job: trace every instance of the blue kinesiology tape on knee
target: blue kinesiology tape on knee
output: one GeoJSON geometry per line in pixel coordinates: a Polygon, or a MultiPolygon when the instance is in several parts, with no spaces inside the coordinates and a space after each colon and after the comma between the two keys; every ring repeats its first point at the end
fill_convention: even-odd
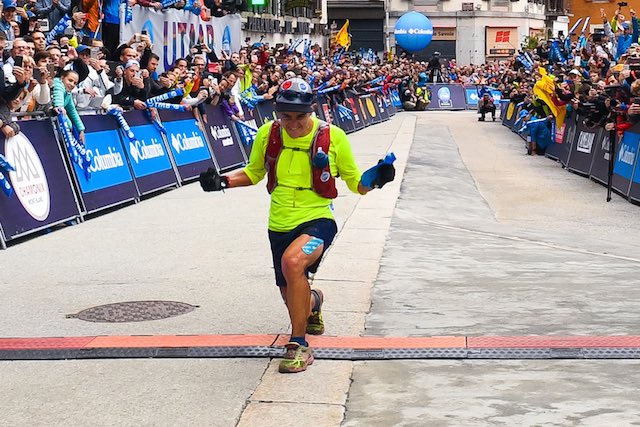
{"type": "Polygon", "coordinates": [[[307,255],[309,255],[315,251],[318,247],[324,243],[325,242],[321,239],[315,237],[310,240],[302,247],[302,251],[307,255]]]}

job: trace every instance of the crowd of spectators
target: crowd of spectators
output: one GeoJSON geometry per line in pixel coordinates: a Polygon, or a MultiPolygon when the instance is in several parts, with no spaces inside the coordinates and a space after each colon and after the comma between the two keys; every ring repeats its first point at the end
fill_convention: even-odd
{"type": "MultiPolygon", "coordinates": [[[[144,32],[135,34],[126,43],[120,44],[112,34],[118,19],[113,19],[112,0],[103,1],[103,20],[95,21],[92,2],[73,0],[28,0],[19,6],[16,0],[4,0],[0,26],[0,49],[3,53],[0,81],[0,129],[7,137],[19,132],[19,124],[11,120],[11,113],[55,112],[67,115],[80,131],[82,121],[77,118],[77,110],[108,108],[114,104],[124,108],[147,109],[146,99],[180,88],[185,93],[166,101],[204,112],[204,104],[220,105],[232,120],[244,120],[241,103],[247,98],[272,99],[284,79],[296,76],[306,79],[314,89],[326,92],[330,102],[341,102],[346,94],[397,89],[403,106],[406,110],[424,110],[432,98],[426,83],[437,82],[477,85],[480,99],[480,120],[488,112],[495,118],[495,110],[485,103],[490,88],[501,92],[503,98],[517,101],[527,113],[524,122],[536,118],[547,118],[550,123],[559,107],[579,110],[593,125],[621,131],[635,123],[640,114],[640,65],[639,26],[635,11],[629,10],[629,22],[619,9],[610,21],[602,11],[603,31],[587,36],[543,40],[516,53],[512,58],[490,61],[481,65],[458,65],[454,59],[445,62],[437,53],[428,61],[418,61],[407,55],[366,55],[361,52],[325,52],[318,44],[276,45],[246,40],[238,52],[214,52],[206,44],[195,44],[187,57],[178,59],[167,69],[160,72],[159,49],[144,32]],[[541,68],[556,80],[548,98],[539,96],[533,89],[542,78],[541,68]],[[53,28],[65,15],[69,17],[67,28],[53,37],[40,27],[53,28]],[[97,21],[102,37],[93,37],[97,21]]],[[[162,9],[161,3],[145,0],[131,1],[148,8],[162,9]]],[[[217,2],[204,2],[213,17],[227,12],[212,12],[217,2]]],[[[539,152],[545,148],[543,142],[535,141],[530,151],[539,152]]],[[[174,5],[181,8],[187,2],[174,5]]]]}
{"type": "MultiPolygon", "coordinates": [[[[510,59],[490,61],[481,65],[458,65],[455,60],[432,62],[408,62],[404,64],[405,73],[403,84],[411,89],[403,95],[403,101],[415,95],[416,89],[428,82],[456,83],[477,86],[481,103],[488,89],[500,91],[502,100],[510,100],[520,106],[522,124],[539,119],[546,119],[546,131],[533,137],[527,148],[529,154],[542,154],[552,142],[551,129],[556,122],[558,113],[578,112],[586,127],[603,127],[607,130],[622,133],[640,120],[640,26],[634,8],[625,13],[620,7],[610,19],[601,9],[602,29],[590,34],[560,34],[558,38],[539,41],[536,46],[525,46],[510,59]],[[550,88],[540,84],[546,75],[554,80],[550,88]]],[[[484,114],[492,110],[479,108],[480,120],[484,120],[484,114]]]]}

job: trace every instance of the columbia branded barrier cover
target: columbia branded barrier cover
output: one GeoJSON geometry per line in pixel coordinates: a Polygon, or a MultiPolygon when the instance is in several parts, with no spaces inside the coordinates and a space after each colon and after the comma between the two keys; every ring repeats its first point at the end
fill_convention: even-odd
{"type": "Polygon", "coordinates": [[[227,123],[234,133],[237,139],[241,142],[240,147],[245,157],[245,163],[249,159],[256,131],[261,125],[259,116],[255,110],[252,110],[245,106],[242,106],[244,117],[243,121],[234,122],[227,116],[227,123]]]}
{"type": "MultiPolygon", "coordinates": [[[[478,92],[478,88],[475,86],[464,86],[465,93],[465,97],[467,108],[472,109],[477,109],[479,99],[478,92]]],[[[495,89],[490,89],[490,93],[497,107],[502,98],[502,94],[499,90],[495,89]]]]}
{"type": "Polygon", "coordinates": [[[629,196],[630,187],[634,172],[639,144],[640,136],[640,125],[636,125],[630,131],[625,131],[621,141],[617,146],[614,168],[614,174],[612,180],[612,188],[625,197],[629,196]]]}
{"type": "Polygon", "coordinates": [[[166,132],[166,137],[181,180],[185,181],[199,176],[202,171],[214,166],[214,162],[204,135],[198,123],[192,112],[183,112],[171,110],[160,110],[159,114],[166,132]]]}
{"type": "Polygon", "coordinates": [[[0,152],[16,170],[8,172],[9,182],[13,189],[13,194],[9,196],[0,191],[0,224],[6,241],[79,217],[80,211],[73,189],[71,179],[66,168],[62,152],[56,139],[50,119],[45,120],[20,121],[21,133],[8,139],[3,136],[0,140],[0,152]]]}
{"type": "Polygon", "coordinates": [[[628,194],[629,201],[640,202],[640,161],[638,161],[638,149],[640,149],[637,142],[640,137],[640,133],[635,133],[640,131],[640,127],[636,126],[632,128],[632,130],[636,143],[636,147],[635,156],[631,153],[632,147],[626,147],[625,151],[619,150],[616,160],[621,162],[630,161],[631,157],[635,157],[635,163],[631,183],[628,194]]]}
{"type": "Polygon", "coordinates": [[[205,105],[206,120],[203,125],[216,161],[220,170],[229,170],[245,164],[245,160],[244,153],[241,147],[241,143],[235,134],[224,112],[220,106],[205,105]]]}
{"type": "Polygon", "coordinates": [[[133,110],[122,114],[134,133],[134,141],[130,140],[122,135],[125,151],[128,156],[129,160],[139,192],[142,195],[177,184],[178,180],[172,164],[170,156],[161,133],[157,126],[152,123],[143,111],[133,110]]]}
{"type": "MultiPolygon", "coordinates": [[[[20,122],[22,133],[12,138],[0,140],[0,152],[16,170],[5,172],[5,180],[12,188],[13,194],[0,193],[0,247],[4,247],[7,241],[114,206],[137,200],[140,196],[163,188],[179,186],[179,181],[195,177],[204,170],[215,165],[220,170],[226,171],[246,164],[249,147],[243,147],[237,128],[219,106],[206,105],[203,120],[197,119],[189,112],[160,111],[161,122],[153,123],[144,111],[128,111],[117,115],[82,115],[85,126],[85,146],[90,164],[84,171],[81,162],[74,161],[57,134],[59,130],[50,119],[20,122]],[[124,119],[131,133],[125,132],[120,123],[124,119]]],[[[345,129],[357,130],[386,119],[397,112],[391,101],[385,102],[384,95],[375,93],[362,96],[352,95],[345,99],[343,106],[352,112],[352,121],[335,122],[340,114],[332,109],[326,98],[319,97],[318,116],[340,126],[346,124],[345,129]]],[[[247,128],[255,129],[265,122],[276,118],[273,102],[262,102],[252,111],[245,110],[247,128]]]]}
{"type": "Polygon", "coordinates": [[[427,84],[432,94],[431,101],[427,107],[427,110],[463,110],[467,109],[467,106],[465,98],[465,91],[463,86],[458,84],[427,84]]]}
{"type": "Polygon", "coordinates": [[[85,146],[91,158],[90,176],[88,178],[83,170],[73,161],[74,176],[79,186],[81,199],[87,214],[109,207],[135,200],[139,195],[128,164],[126,155],[121,142],[116,119],[111,116],[81,116],[85,126],[85,146]]]}

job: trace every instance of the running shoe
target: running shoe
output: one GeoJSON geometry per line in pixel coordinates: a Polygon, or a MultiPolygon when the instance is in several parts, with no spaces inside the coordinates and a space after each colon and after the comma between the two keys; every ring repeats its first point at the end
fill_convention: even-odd
{"type": "Polygon", "coordinates": [[[279,373],[298,373],[306,370],[309,365],[313,364],[314,359],[311,347],[306,347],[294,342],[289,342],[285,347],[285,354],[279,365],[279,373]]]}
{"type": "Polygon", "coordinates": [[[320,304],[317,311],[312,311],[311,315],[308,317],[307,324],[306,333],[312,335],[322,335],[325,329],[324,324],[323,318],[321,310],[324,298],[322,291],[314,289],[311,291],[314,296],[320,300],[320,304]]]}

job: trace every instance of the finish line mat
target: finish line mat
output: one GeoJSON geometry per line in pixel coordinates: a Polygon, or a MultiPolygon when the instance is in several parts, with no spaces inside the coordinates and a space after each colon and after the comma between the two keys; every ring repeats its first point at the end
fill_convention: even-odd
{"type": "MultiPolygon", "coordinates": [[[[417,337],[347,337],[311,336],[307,338],[313,350],[315,358],[342,360],[438,359],[640,359],[640,336],[493,336],[475,337],[453,336],[417,337]]],[[[35,337],[31,338],[0,338],[0,360],[37,360],[127,358],[234,358],[238,357],[267,358],[277,358],[282,356],[284,346],[288,340],[288,335],[163,335],[151,336],[138,336],[35,337]]]]}

